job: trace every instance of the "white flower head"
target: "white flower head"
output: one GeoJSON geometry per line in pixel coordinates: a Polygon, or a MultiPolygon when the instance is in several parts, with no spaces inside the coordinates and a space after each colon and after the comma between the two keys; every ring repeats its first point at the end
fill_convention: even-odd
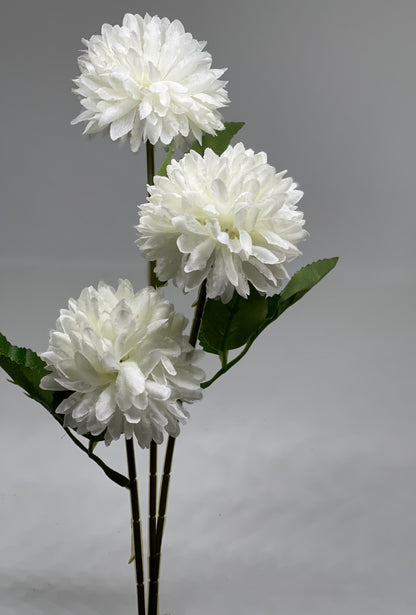
{"type": "Polygon", "coordinates": [[[171,304],[157,291],[149,286],[135,294],[129,280],[120,280],[116,290],[101,281],[98,286],[85,288],[77,300],[69,299],[68,309],[61,310],[55,330],[51,331],[48,350],[41,355],[51,373],[42,379],[41,385],[44,389],[73,391],[58,407],[57,412],[65,415],[65,425],[74,428],[81,434],[99,435],[105,432],[106,444],[124,434],[128,439],[135,435],[141,447],[149,447],[151,440],[161,444],[165,433],[175,437],[179,432],[179,424],[187,421],[189,414],[182,406],[182,401],[191,402],[202,397],[200,385],[205,373],[193,364],[201,352],[193,349],[183,332],[187,322],[183,315],[175,313],[171,304]]]}
{"type": "Polygon", "coordinates": [[[161,281],[171,280],[186,292],[207,280],[207,296],[211,298],[221,297],[224,304],[230,300],[235,289],[241,296],[248,297],[250,283],[259,291],[267,291],[269,286],[278,287],[288,276],[283,264],[302,254],[296,245],[309,234],[303,229],[303,214],[296,206],[303,194],[290,177],[285,177],[285,171],[279,173],[270,165],[264,152],[256,153],[239,143],[234,147],[230,146],[220,157],[208,148],[202,157],[194,151],[189,152],[179,162],[174,160],[167,170],[167,177],[155,177],[153,186],[149,187],[148,203],[139,206],[140,222],[137,228],[139,236],[136,242],[146,258],[157,263],[155,270],[161,281]]]}
{"type": "Polygon", "coordinates": [[[213,134],[224,128],[221,115],[218,110],[229,102],[225,86],[227,82],[218,80],[226,69],[211,69],[212,56],[204,50],[205,42],[199,42],[186,32],[181,22],[156,16],[125,14],[121,26],[104,24],[100,34],[83,41],[87,48],[78,61],[81,74],[74,82],[84,110],[72,123],[87,122],[84,133],[92,134],[108,129],[111,139],[130,138],[131,151],[137,151],[143,141],[167,145],[174,139],[178,147],[200,140],[203,132],[213,134]]]}

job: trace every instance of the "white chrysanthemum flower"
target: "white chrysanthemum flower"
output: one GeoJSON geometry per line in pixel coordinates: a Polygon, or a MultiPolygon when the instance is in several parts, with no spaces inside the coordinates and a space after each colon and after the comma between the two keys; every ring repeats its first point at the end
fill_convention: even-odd
{"type": "Polygon", "coordinates": [[[46,389],[74,391],[57,407],[57,412],[65,415],[65,425],[74,428],[81,434],[99,435],[105,431],[105,439],[108,443],[124,434],[128,439],[135,435],[141,447],[148,447],[152,440],[161,444],[165,432],[174,437],[179,434],[179,423],[185,423],[190,414],[182,407],[182,401],[191,402],[202,397],[200,385],[204,372],[193,364],[200,352],[193,349],[183,332],[187,322],[183,315],[175,313],[172,305],[150,286],[135,294],[129,281],[121,279],[116,290],[101,281],[97,289],[90,287],[84,289],[77,300],[69,299],[68,308],[61,310],[55,330],[51,331],[48,350],[41,355],[51,373],[42,379],[41,386],[46,389]]]}
{"type": "Polygon", "coordinates": [[[140,216],[138,245],[146,258],[157,263],[155,270],[159,279],[165,281],[170,279],[186,292],[207,280],[207,296],[211,298],[221,297],[224,304],[230,300],[235,289],[244,298],[249,294],[249,282],[260,291],[266,291],[270,285],[278,287],[288,276],[283,264],[302,254],[296,245],[309,234],[303,229],[303,213],[295,207],[303,194],[290,177],[285,177],[285,171],[278,173],[268,163],[264,151],[256,154],[239,143],[234,147],[229,146],[220,157],[208,148],[203,157],[192,150],[178,162],[174,160],[167,170],[167,177],[154,177],[155,186],[149,186],[148,202],[139,207],[140,216]]]}
{"type": "Polygon", "coordinates": [[[125,14],[122,26],[103,24],[101,34],[82,41],[88,49],[78,59],[81,75],[74,81],[77,87],[74,91],[80,96],[82,106],[86,108],[72,123],[87,122],[85,133],[92,134],[108,129],[112,140],[130,137],[131,151],[137,151],[142,141],[167,145],[174,139],[178,147],[200,140],[203,132],[211,134],[223,129],[222,117],[218,110],[229,102],[225,86],[227,82],[218,80],[226,69],[211,69],[212,56],[203,50],[206,43],[196,41],[178,20],[171,22],[166,18],[125,14]]]}

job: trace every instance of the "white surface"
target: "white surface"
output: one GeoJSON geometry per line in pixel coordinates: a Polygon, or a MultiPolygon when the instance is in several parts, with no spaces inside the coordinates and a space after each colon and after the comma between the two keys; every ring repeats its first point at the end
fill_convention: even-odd
{"type": "MultiPolygon", "coordinates": [[[[175,615],[250,614],[319,615],[412,615],[415,611],[416,500],[414,486],[416,455],[411,362],[415,339],[412,320],[416,298],[406,279],[383,278],[375,272],[362,272],[360,278],[342,265],[262,336],[242,363],[206,392],[203,402],[192,407],[192,419],[177,441],[162,564],[161,611],[175,615]]],[[[133,614],[135,606],[133,568],[126,565],[129,555],[129,505],[127,492],[113,484],[69,441],[43,409],[2,378],[0,382],[0,466],[3,472],[0,493],[0,615],[70,614],[93,615],[133,614]]],[[[101,276],[111,283],[119,275],[134,277],[134,268],[47,266],[11,263],[0,268],[3,292],[1,299],[2,329],[12,342],[43,350],[63,297],[77,294],[87,282],[101,276]]],[[[102,452],[116,468],[124,472],[124,446],[120,441],[102,452]]],[[[138,467],[146,475],[148,454],[138,451],[138,467]]]]}

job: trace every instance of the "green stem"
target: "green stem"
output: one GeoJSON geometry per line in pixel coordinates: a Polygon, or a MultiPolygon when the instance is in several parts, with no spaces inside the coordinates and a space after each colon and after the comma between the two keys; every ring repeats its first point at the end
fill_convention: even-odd
{"type": "Polygon", "coordinates": [[[134,556],[136,579],[136,588],[138,615],[146,615],[143,565],[142,544],[141,524],[138,491],[135,459],[133,438],[126,439],[126,451],[129,481],[130,500],[131,504],[132,531],[134,550],[134,556]]]}
{"type": "Polygon", "coordinates": [[[156,561],[157,563],[156,550],[156,526],[157,504],[157,445],[153,440],[150,445],[149,466],[149,526],[148,524],[149,558],[148,562],[149,570],[149,582],[148,605],[148,614],[157,613],[157,585],[155,581],[156,561]]]}
{"type": "Polygon", "coordinates": [[[190,334],[189,339],[189,343],[195,348],[198,338],[199,330],[201,325],[202,319],[203,314],[206,302],[206,280],[204,280],[200,287],[192,325],[190,334]]]}
{"type": "Polygon", "coordinates": [[[63,426],[63,418],[61,415],[57,415],[55,411],[50,408],[44,401],[38,400],[39,402],[60,425],[75,445],[79,448],[91,458],[103,471],[112,481],[122,487],[128,487],[128,478],[114,470],[104,463],[97,455],[93,454],[93,450],[90,449],[91,443],[90,439],[88,448],[82,444],[82,442],[76,438],[69,428],[63,426]]]}
{"type": "Polygon", "coordinates": [[[252,344],[254,340],[247,343],[243,350],[231,361],[227,363],[217,372],[214,375],[210,380],[201,383],[201,388],[206,389],[221,376],[234,366],[239,360],[241,360],[248,351],[252,344]]]}
{"type": "Polygon", "coordinates": [[[147,139],[146,144],[146,151],[147,173],[147,184],[152,185],[154,181],[155,169],[155,157],[154,146],[147,139]]]}
{"type": "MultiPolygon", "coordinates": [[[[161,486],[157,519],[156,538],[154,557],[154,569],[152,565],[152,578],[150,586],[152,594],[152,599],[149,598],[149,608],[148,615],[158,615],[158,597],[159,579],[161,552],[164,528],[165,524],[168,495],[175,442],[175,437],[169,436],[166,448],[164,465],[161,486]]],[[[206,301],[206,281],[204,281],[200,288],[189,339],[190,344],[195,348],[198,338],[199,330],[201,325],[203,313],[206,301]]]]}
{"type": "MultiPolygon", "coordinates": [[[[147,139],[146,144],[146,151],[147,173],[147,184],[151,186],[154,182],[155,170],[155,155],[154,146],[147,139]]],[[[159,286],[157,277],[154,270],[156,263],[155,261],[150,261],[148,265],[148,275],[149,285],[155,287],[159,286]]]]}
{"type": "Polygon", "coordinates": [[[166,448],[164,465],[161,486],[157,523],[154,566],[154,577],[152,581],[152,610],[150,610],[150,601],[148,615],[158,615],[158,601],[159,579],[162,542],[166,516],[167,504],[170,480],[173,456],[176,438],[169,436],[166,448]]]}
{"type": "Polygon", "coordinates": [[[103,471],[111,480],[117,484],[122,487],[128,487],[129,483],[129,479],[123,475],[114,470],[108,466],[96,455],[86,447],[73,435],[69,428],[63,428],[67,434],[77,447],[78,447],[90,457],[103,471]]]}
{"type": "MultiPolygon", "coordinates": [[[[148,613],[157,612],[157,588],[154,583],[156,556],[155,552],[156,548],[156,531],[157,499],[157,444],[152,440],[149,452],[149,501],[148,538],[148,548],[149,552],[148,561],[149,588],[148,595],[148,613]]],[[[154,146],[148,141],[146,141],[147,184],[151,186],[154,182],[155,168],[155,157],[154,146]]],[[[148,277],[148,284],[156,288],[158,285],[158,280],[154,270],[156,263],[154,261],[149,262],[148,277]]]]}

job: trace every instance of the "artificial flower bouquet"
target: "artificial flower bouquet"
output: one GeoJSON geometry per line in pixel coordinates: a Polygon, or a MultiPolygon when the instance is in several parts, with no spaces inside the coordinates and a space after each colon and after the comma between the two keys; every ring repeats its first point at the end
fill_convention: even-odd
{"type": "Polygon", "coordinates": [[[137,247],[149,264],[149,286],[137,291],[123,278],[115,289],[104,282],[86,288],[62,310],[49,339],[49,348],[39,356],[31,350],[15,347],[0,335],[0,364],[14,383],[47,409],[75,444],[115,483],[127,490],[130,497],[138,615],[158,614],[159,575],[169,482],[176,438],[189,418],[188,404],[198,401],[206,389],[244,357],[260,333],[315,285],[336,265],[337,258],[321,260],[305,267],[289,279],[284,265],[301,254],[298,244],[307,237],[303,213],[296,207],[303,194],[291,178],[271,167],[264,152],[256,153],[241,143],[230,145],[243,123],[224,123],[219,110],[229,103],[225,82],[220,79],[225,71],[211,68],[212,57],[178,20],[126,14],[121,26],[102,25],[101,33],[83,41],[86,49],[79,59],[80,76],[74,80],[83,110],[73,123],[85,122],[85,134],[108,133],[111,139],[128,141],[134,153],[145,143],[147,155],[148,200],[139,206],[137,247]],[[149,479],[148,552],[145,558],[136,473],[135,443],[149,451],[149,479]],[[186,293],[196,292],[194,319],[188,334],[186,318],[164,297],[169,280],[186,293]],[[109,445],[122,437],[126,442],[127,476],[108,466],[98,455],[100,442],[109,445]],[[206,353],[219,356],[218,372],[206,376],[200,366],[206,353]],[[155,172],[155,147],[165,148],[163,165],[155,172]],[[164,467],[158,468],[158,449],[166,439],[164,467]]]}

